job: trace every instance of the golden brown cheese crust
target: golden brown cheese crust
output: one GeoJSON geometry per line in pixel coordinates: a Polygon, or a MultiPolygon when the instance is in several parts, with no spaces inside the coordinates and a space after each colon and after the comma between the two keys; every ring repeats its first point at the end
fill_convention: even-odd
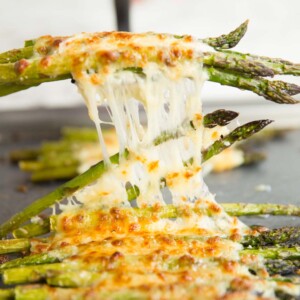
{"type": "Polygon", "coordinates": [[[15,64],[15,70],[17,74],[26,78],[26,73],[30,66],[36,69],[40,76],[54,76],[58,74],[62,75],[70,73],[78,79],[81,78],[83,71],[89,73],[91,82],[96,85],[102,83],[105,77],[112,72],[129,68],[146,68],[150,63],[154,63],[162,67],[171,68],[176,75],[175,71],[183,62],[198,59],[200,64],[203,58],[200,49],[201,43],[190,36],[186,36],[180,39],[168,34],[143,33],[139,34],[135,33],[117,32],[102,32],[93,34],[83,33],[79,35],[62,37],[42,36],[35,41],[34,48],[34,56],[27,60],[23,59],[15,64]]]}

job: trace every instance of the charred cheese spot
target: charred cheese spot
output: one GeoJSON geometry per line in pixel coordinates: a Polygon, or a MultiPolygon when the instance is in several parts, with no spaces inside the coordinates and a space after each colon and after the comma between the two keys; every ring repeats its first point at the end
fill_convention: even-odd
{"type": "Polygon", "coordinates": [[[26,59],[22,59],[18,61],[14,64],[14,69],[17,74],[22,74],[26,69],[29,65],[29,61],[26,60],[26,59]]]}

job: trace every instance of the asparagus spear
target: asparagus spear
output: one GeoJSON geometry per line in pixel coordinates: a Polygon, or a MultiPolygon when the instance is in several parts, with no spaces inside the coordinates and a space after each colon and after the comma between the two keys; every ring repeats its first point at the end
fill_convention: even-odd
{"type": "Polygon", "coordinates": [[[297,272],[300,268],[300,260],[298,259],[293,260],[285,259],[269,259],[265,261],[265,265],[270,275],[278,275],[287,276],[294,275],[298,275],[297,272]]]}
{"type": "Polygon", "coordinates": [[[205,115],[203,121],[203,126],[206,128],[213,128],[217,126],[225,126],[227,125],[234,119],[238,116],[238,113],[233,111],[221,109],[220,109],[205,115]]]}
{"type": "MultiPolygon", "coordinates": [[[[244,35],[247,29],[248,21],[246,21],[233,31],[227,35],[223,35],[219,37],[213,38],[207,38],[202,41],[213,47],[218,44],[217,48],[225,49],[232,48],[227,46],[231,45],[233,47],[239,42],[244,35]]],[[[25,42],[24,48],[16,49],[11,50],[0,54],[0,64],[13,63],[21,60],[22,59],[27,59],[31,58],[34,54],[34,48],[35,40],[29,40],[25,42]]]]}
{"type": "Polygon", "coordinates": [[[295,64],[289,61],[278,58],[271,58],[264,56],[260,56],[249,54],[245,54],[233,51],[226,50],[221,52],[225,54],[229,54],[231,59],[236,59],[237,61],[240,59],[248,61],[250,63],[255,62],[259,62],[263,64],[265,66],[272,70],[274,76],[275,75],[290,75],[299,76],[300,74],[300,64],[295,64]]]}
{"type": "MultiPolygon", "coordinates": [[[[247,216],[268,214],[273,215],[279,215],[300,216],[300,207],[293,205],[276,204],[268,203],[222,203],[221,205],[228,214],[232,216],[247,216]]],[[[243,240],[243,245],[255,247],[264,246],[273,246],[277,245],[282,246],[287,246],[289,245],[298,246],[299,240],[298,234],[300,229],[297,227],[288,227],[284,228],[276,229],[262,233],[258,236],[246,236],[243,240]]],[[[50,232],[50,223],[49,219],[45,219],[42,224],[31,223],[13,231],[14,238],[28,238],[44,234],[50,232]]],[[[160,218],[175,218],[180,216],[180,208],[168,205],[159,209],[148,208],[146,209],[136,209],[137,216],[146,216],[151,217],[151,213],[159,214],[160,218]]],[[[137,187],[127,190],[129,202],[138,196],[139,192],[137,187]]],[[[29,241],[28,239],[28,243],[24,243],[24,248],[20,247],[13,252],[22,251],[28,249],[29,241]]],[[[6,248],[6,241],[0,241],[0,248],[6,248]]],[[[187,212],[186,209],[182,212],[187,212]]]]}
{"type": "MultiPolygon", "coordinates": [[[[232,48],[237,45],[242,38],[246,32],[248,24],[248,20],[243,23],[237,28],[233,31],[226,35],[225,34],[218,37],[202,39],[204,40],[202,41],[212,47],[220,49],[227,49],[232,48]]],[[[0,64],[11,63],[16,62],[22,59],[27,59],[31,58],[34,54],[34,48],[35,40],[29,40],[25,42],[24,48],[16,49],[5,52],[0,55],[0,64]]]]}
{"type": "MultiPolygon", "coordinates": [[[[144,300],[149,299],[149,294],[154,295],[158,295],[159,298],[166,299],[171,298],[177,299],[183,289],[188,297],[192,299],[199,297],[199,289],[201,292],[201,284],[192,284],[180,283],[175,286],[173,285],[168,285],[165,290],[160,288],[162,287],[153,286],[148,289],[136,289],[130,288],[106,291],[100,290],[96,290],[97,298],[105,300],[118,300],[122,299],[127,300],[144,300]]],[[[50,287],[46,285],[30,285],[28,286],[18,286],[15,290],[16,299],[29,300],[36,299],[34,300],[55,299],[68,299],[77,300],[86,299],[89,295],[87,289],[83,288],[70,288],[50,287]]],[[[299,300],[294,296],[289,294],[279,289],[276,293],[276,297],[281,300],[299,300]]],[[[223,296],[227,298],[231,296],[232,291],[228,290],[223,296]]],[[[93,295],[88,298],[88,299],[92,299],[93,295]]]]}
{"type": "Polygon", "coordinates": [[[14,259],[4,263],[0,265],[0,272],[4,270],[13,268],[17,268],[21,266],[26,266],[39,265],[56,263],[62,261],[63,259],[72,255],[72,249],[67,249],[70,251],[66,251],[65,249],[61,249],[57,250],[54,250],[46,252],[48,253],[34,254],[23,257],[14,259]]]}
{"type": "Polygon", "coordinates": [[[228,34],[225,34],[218,37],[213,38],[209,38],[203,39],[203,42],[216,49],[229,49],[235,47],[243,37],[246,33],[249,21],[247,20],[244,22],[237,28],[233,31],[228,34]]]}
{"type": "Polygon", "coordinates": [[[78,165],[74,164],[76,165],[70,166],[66,166],[54,168],[50,169],[40,170],[33,172],[31,176],[31,181],[34,182],[41,182],[55,180],[60,180],[72,178],[78,175],[78,165]]]}
{"type": "MultiPolygon", "coordinates": [[[[272,77],[275,75],[289,75],[300,76],[300,64],[296,64],[291,62],[280,59],[275,59],[262,56],[257,56],[249,54],[245,54],[237,52],[229,51],[222,51],[220,52],[205,52],[204,54],[203,61],[206,66],[211,66],[227,70],[239,72],[241,74],[245,73],[254,76],[268,77],[272,77]]],[[[299,87],[297,92],[299,94],[299,87]]]]}
{"type": "MultiPolygon", "coordinates": [[[[227,213],[232,216],[241,216],[264,215],[264,214],[275,215],[300,216],[300,207],[293,205],[276,204],[268,203],[224,203],[220,204],[227,213]]],[[[24,226],[13,231],[13,236],[16,238],[28,238],[41,235],[50,232],[50,223],[49,219],[45,219],[42,224],[30,223],[24,226]]],[[[128,198],[129,201],[133,200],[139,195],[139,191],[136,186],[133,188],[127,190],[128,198]]],[[[245,246],[247,241],[244,241],[245,246]]],[[[252,242],[253,240],[251,237],[250,239],[252,242]]]]}
{"type": "Polygon", "coordinates": [[[27,239],[10,239],[8,240],[0,240],[0,254],[4,254],[11,253],[20,252],[25,250],[29,250],[30,246],[30,241],[27,239]]]}
{"type": "MultiPolygon", "coordinates": [[[[147,269],[146,273],[153,270],[163,272],[181,272],[185,270],[189,270],[192,267],[196,269],[199,265],[200,262],[203,263],[203,259],[193,257],[188,255],[176,256],[166,256],[163,254],[157,254],[153,259],[153,254],[145,255],[129,255],[121,256],[117,259],[114,259],[116,252],[110,256],[103,256],[103,260],[99,260],[93,265],[85,265],[84,263],[70,264],[67,262],[27,266],[22,266],[15,268],[7,269],[3,271],[3,279],[4,283],[9,285],[16,284],[38,282],[47,277],[51,277],[53,273],[61,274],[67,271],[79,271],[81,270],[99,272],[116,271],[122,269],[125,262],[131,271],[147,269]],[[114,260],[113,265],[110,259],[114,260]],[[149,265],[149,260],[152,263],[149,265]]],[[[207,263],[216,264],[223,263],[218,259],[207,259],[207,263]]]]}
{"type": "Polygon", "coordinates": [[[50,272],[57,271],[62,272],[66,270],[74,269],[71,264],[59,263],[53,263],[51,264],[37,265],[29,266],[25,266],[4,270],[2,275],[3,281],[6,285],[12,285],[26,283],[30,283],[39,282],[47,276],[50,272]]]}
{"type": "Polygon", "coordinates": [[[14,289],[0,289],[0,299],[5,300],[9,300],[14,299],[14,295],[15,295],[14,289]]]}
{"type": "Polygon", "coordinates": [[[269,81],[265,79],[258,77],[253,77],[245,74],[241,74],[237,72],[211,67],[206,69],[210,81],[216,82],[221,84],[239,88],[244,90],[248,90],[253,92],[263,97],[268,100],[281,104],[295,104],[299,102],[290,96],[300,92],[300,88],[298,86],[280,81],[269,81]]]}
{"type": "Polygon", "coordinates": [[[213,53],[209,52],[204,53],[203,61],[206,66],[211,66],[227,70],[235,71],[244,74],[244,73],[249,74],[255,76],[269,77],[273,77],[274,73],[273,69],[271,65],[267,66],[262,62],[253,60],[251,59],[237,58],[229,52],[217,52],[213,53]]]}
{"type": "Polygon", "coordinates": [[[266,126],[270,124],[273,121],[267,120],[261,120],[257,121],[253,121],[239,127],[238,127],[226,136],[215,142],[207,149],[203,151],[202,155],[203,159],[202,157],[203,162],[207,161],[209,159],[213,156],[220,153],[220,152],[229,147],[234,143],[248,138],[257,132],[261,130],[266,126]]]}
{"type": "Polygon", "coordinates": [[[22,59],[28,59],[32,57],[34,53],[33,45],[28,47],[23,47],[25,48],[11,50],[0,54],[0,64],[11,63],[17,62],[18,61],[22,59]]]}
{"type": "Polygon", "coordinates": [[[296,247],[300,245],[300,227],[283,227],[263,232],[257,236],[250,237],[244,238],[243,245],[248,247],[250,246],[254,248],[261,247],[271,246],[290,247],[296,247]]]}
{"type": "Polygon", "coordinates": [[[298,248],[297,247],[287,248],[279,248],[273,247],[275,248],[268,248],[250,249],[252,248],[242,250],[240,253],[242,254],[240,255],[260,255],[268,259],[280,259],[299,260],[300,258],[300,252],[298,248]]]}
{"type": "Polygon", "coordinates": [[[4,67],[9,64],[3,65],[0,64],[0,97],[8,95],[17,92],[28,89],[29,88],[38,86],[43,83],[63,80],[71,78],[71,74],[64,74],[55,76],[33,75],[25,81],[20,78],[19,77],[17,81],[10,82],[8,78],[5,76],[11,77],[13,74],[13,69],[9,70],[10,74],[5,75],[6,70],[4,70],[8,67],[4,67]]]}
{"type": "Polygon", "coordinates": [[[225,203],[221,204],[228,214],[236,216],[245,216],[270,214],[271,215],[279,215],[296,216],[300,216],[300,207],[295,205],[276,204],[270,203],[225,203]]]}
{"type": "Polygon", "coordinates": [[[50,222],[49,218],[45,218],[40,220],[42,221],[41,222],[35,223],[30,223],[14,230],[12,233],[14,238],[28,238],[42,235],[50,232],[50,222]]]}

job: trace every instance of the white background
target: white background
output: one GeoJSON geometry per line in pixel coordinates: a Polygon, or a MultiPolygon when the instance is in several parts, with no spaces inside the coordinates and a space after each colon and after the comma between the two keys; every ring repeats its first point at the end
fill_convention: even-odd
{"type": "MultiPolygon", "coordinates": [[[[138,0],[132,2],[131,17],[132,30],[136,32],[151,31],[179,34],[191,34],[198,37],[217,36],[223,33],[227,33],[236,27],[246,19],[250,19],[249,29],[245,37],[236,48],[235,50],[288,59],[300,63],[300,0],[294,0],[138,0]]],[[[24,40],[48,34],[55,35],[69,35],[84,31],[87,32],[116,30],[113,0],[53,0],[49,1],[33,0],[0,0],[0,52],[15,48],[22,47],[24,40]]],[[[35,107],[46,107],[69,106],[81,104],[83,101],[77,93],[75,86],[68,81],[45,84],[39,87],[4,97],[0,98],[0,110],[24,109],[35,107]]],[[[204,87],[203,98],[207,101],[224,101],[224,103],[258,101],[265,101],[252,93],[208,83],[204,87]]],[[[291,110],[288,106],[267,105],[268,109],[278,115],[286,111],[292,112],[300,123],[300,105],[291,110]]],[[[300,84],[300,78],[287,78],[300,84]]]]}

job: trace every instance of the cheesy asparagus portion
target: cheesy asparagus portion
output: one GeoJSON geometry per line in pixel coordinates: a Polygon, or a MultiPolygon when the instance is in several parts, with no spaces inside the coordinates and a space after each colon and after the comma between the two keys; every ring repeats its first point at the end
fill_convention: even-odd
{"type": "MultiPolygon", "coordinates": [[[[207,68],[209,63],[203,42],[189,36],[178,37],[166,34],[139,34],[112,32],[90,34],[84,33],[73,37],[55,38],[48,36],[34,40],[33,53],[29,63],[24,59],[15,63],[14,75],[8,80],[17,81],[22,78],[26,85],[37,73],[52,78],[71,75],[86,103],[91,118],[95,123],[103,157],[103,162],[41,199],[5,223],[0,228],[0,235],[4,236],[34,213],[38,213],[47,205],[54,204],[61,212],[51,217],[49,221],[52,235],[45,239],[40,238],[29,240],[30,256],[2,264],[4,283],[13,284],[46,281],[44,285],[20,286],[13,290],[13,296],[18,299],[121,299],[125,298],[132,299],[275,299],[286,293],[292,297],[300,295],[299,285],[269,276],[260,253],[243,250],[242,240],[247,236],[258,234],[233,216],[228,215],[209,191],[203,179],[203,162],[236,141],[249,136],[270,123],[269,120],[255,121],[237,128],[214,142],[206,138],[201,97],[201,89],[206,79],[223,83],[253,90],[271,100],[282,103],[296,103],[292,97],[296,92],[296,86],[258,79],[251,73],[236,81],[239,64],[232,65],[235,70],[228,73],[217,68],[207,68]],[[120,154],[109,157],[102,129],[104,125],[115,126],[120,154]],[[109,119],[105,120],[99,117],[98,106],[106,107],[109,119]],[[141,106],[146,114],[146,126],[142,126],[139,110],[141,106]],[[64,202],[57,202],[66,197],[64,202]]],[[[271,60],[263,72],[275,70],[271,60]]],[[[28,247],[28,240],[18,240],[24,247],[28,247]]],[[[243,70],[249,71],[250,66],[243,65],[243,70]]],[[[218,59],[224,58],[227,54],[221,54],[218,59]]],[[[264,67],[263,62],[254,66],[264,67]]]]}

